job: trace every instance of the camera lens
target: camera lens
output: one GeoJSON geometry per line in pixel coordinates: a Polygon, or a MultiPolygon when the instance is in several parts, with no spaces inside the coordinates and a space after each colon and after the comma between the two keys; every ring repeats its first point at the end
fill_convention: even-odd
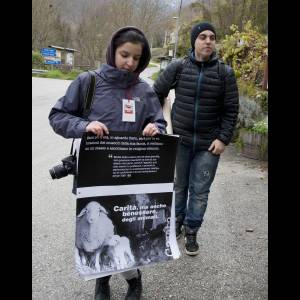
{"type": "Polygon", "coordinates": [[[59,165],[58,165],[49,170],[50,176],[51,174],[52,179],[59,179],[68,175],[68,171],[63,164],[59,165]]]}
{"type": "Polygon", "coordinates": [[[50,173],[52,179],[56,179],[56,175],[54,169],[52,168],[53,169],[49,169],[49,173],[50,173]]]}

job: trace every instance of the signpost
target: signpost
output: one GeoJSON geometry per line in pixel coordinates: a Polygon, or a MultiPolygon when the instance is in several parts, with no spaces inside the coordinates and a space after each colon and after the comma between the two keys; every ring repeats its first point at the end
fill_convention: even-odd
{"type": "Polygon", "coordinates": [[[59,64],[62,62],[55,60],[45,60],[44,63],[47,64],[56,65],[54,64],[59,64]]]}
{"type": "Polygon", "coordinates": [[[56,57],[56,49],[52,48],[42,48],[41,51],[40,50],[42,56],[51,56],[56,57]]]}
{"type": "Polygon", "coordinates": [[[61,62],[61,61],[60,57],[57,56],[57,52],[56,49],[52,48],[42,48],[40,51],[41,54],[44,58],[44,64],[60,64],[61,62]]]}

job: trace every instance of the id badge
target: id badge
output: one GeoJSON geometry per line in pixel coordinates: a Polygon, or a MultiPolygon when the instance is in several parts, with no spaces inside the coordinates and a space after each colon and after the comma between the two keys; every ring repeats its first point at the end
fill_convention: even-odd
{"type": "Polygon", "coordinates": [[[134,100],[126,99],[122,99],[122,121],[125,122],[135,122],[135,102],[134,100]]]}

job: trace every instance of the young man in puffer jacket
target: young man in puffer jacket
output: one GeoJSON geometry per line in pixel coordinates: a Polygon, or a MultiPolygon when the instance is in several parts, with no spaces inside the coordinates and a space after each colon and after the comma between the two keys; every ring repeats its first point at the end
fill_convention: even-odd
{"type": "Polygon", "coordinates": [[[237,84],[233,69],[218,60],[215,50],[216,38],[215,28],[210,23],[202,22],[193,27],[191,33],[191,48],[186,59],[172,61],[154,83],[154,89],[162,105],[170,90],[175,87],[175,99],[171,113],[173,132],[181,136],[176,159],[175,204],[176,210],[176,236],[180,237],[184,224],[185,240],[185,250],[188,255],[197,255],[199,251],[199,246],[196,239],[198,231],[202,224],[207,205],[210,188],[215,175],[221,153],[230,142],[237,119],[239,106],[239,100],[237,84]]]}

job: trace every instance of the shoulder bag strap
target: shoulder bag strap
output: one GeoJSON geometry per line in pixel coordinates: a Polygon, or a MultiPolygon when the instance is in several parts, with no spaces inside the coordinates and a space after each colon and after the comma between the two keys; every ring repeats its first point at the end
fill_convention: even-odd
{"type": "MultiPolygon", "coordinates": [[[[89,84],[87,89],[84,101],[84,105],[82,114],[83,118],[87,118],[89,114],[91,106],[93,101],[95,89],[95,75],[93,71],[92,72],[88,71],[89,80],[89,84]]],[[[70,151],[70,155],[71,155],[75,154],[73,153],[74,141],[76,139],[73,139],[70,151]]]]}
{"type": "Polygon", "coordinates": [[[87,89],[84,101],[84,106],[82,116],[85,118],[87,118],[89,114],[91,106],[93,101],[95,89],[95,75],[93,71],[88,71],[89,80],[89,84],[87,89]]]}
{"type": "Polygon", "coordinates": [[[181,61],[181,62],[177,70],[176,79],[176,85],[179,82],[182,72],[187,61],[187,57],[184,57],[181,61]]]}
{"type": "Polygon", "coordinates": [[[219,60],[218,61],[218,72],[222,82],[222,89],[224,95],[225,93],[225,75],[226,77],[225,68],[225,63],[219,60]]]}

